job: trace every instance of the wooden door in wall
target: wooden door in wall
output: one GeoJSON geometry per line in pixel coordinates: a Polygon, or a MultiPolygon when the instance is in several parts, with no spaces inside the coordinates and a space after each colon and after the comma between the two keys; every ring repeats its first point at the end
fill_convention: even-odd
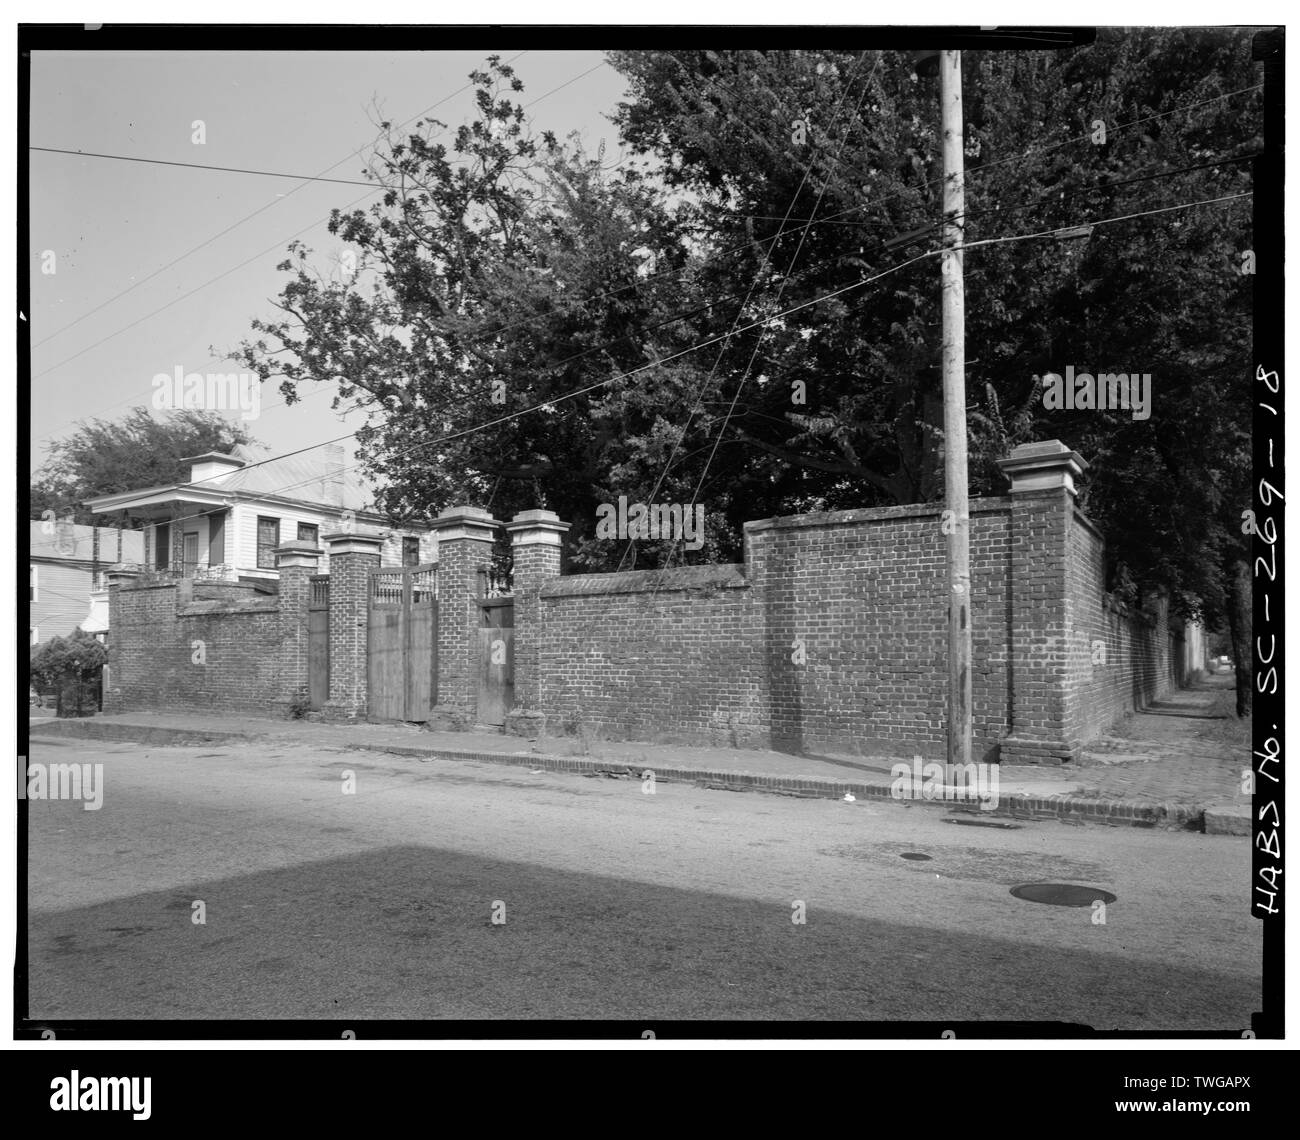
{"type": "Polygon", "coordinates": [[[314,710],[322,709],[329,698],[329,575],[314,575],[309,580],[308,628],[308,695],[310,708],[314,710]]]}
{"type": "Polygon", "coordinates": [[[480,603],[480,626],[478,632],[478,659],[477,722],[486,725],[504,726],[507,712],[514,706],[513,671],[513,633],[514,621],[513,598],[496,598],[480,603]]]}
{"type": "Polygon", "coordinates": [[[437,610],[436,565],[422,565],[402,568],[386,567],[371,572],[369,579],[367,653],[368,711],[371,719],[393,721],[427,721],[437,698],[437,610]]]}

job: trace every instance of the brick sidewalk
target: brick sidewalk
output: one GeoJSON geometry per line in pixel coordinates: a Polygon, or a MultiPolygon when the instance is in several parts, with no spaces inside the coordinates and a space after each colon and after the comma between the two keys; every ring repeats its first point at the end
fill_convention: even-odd
{"type": "MultiPolygon", "coordinates": [[[[104,739],[135,740],[150,745],[197,744],[240,739],[313,745],[321,748],[374,750],[432,759],[487,761],[594,775],[639,776],[647,768],[663,781],[685,780],[709,786],[764,790],[811,796],[890,798],[891,764],[911,762],[911,757],[869,758],[829,755],[799,757],[770,751],[644,743],[597,742],[586,755],[580,742],[565,737],[534,741],[488,732],[427,732],[410,725],[343,724],[174,713],[135,713],[76,720],[31,719],[32,736],[48,733],[104,739]]],[[[1124,724],[1125,738],[1100,741],[1106,762],[1080,768],[1002,765],[998,770],[999,815],[1045,816],[1200,829],[1206,808],[1235,817],[1249,810],[1249,797],[1241,794],[1241,775],[1250,758],[1196,736],[1206,722],[1196,716],[1215,701],[1217,685],[1176,694],[1177,713],[1139,713],[1124,724]]]]}

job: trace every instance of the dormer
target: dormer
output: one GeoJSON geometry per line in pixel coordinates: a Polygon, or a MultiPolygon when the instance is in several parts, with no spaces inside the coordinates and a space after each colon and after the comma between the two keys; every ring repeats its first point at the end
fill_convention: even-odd
{"type": "Polygon", "coordinates": [[[190,483],[196,483],[204,481],[218,485],[223,481],[222,477],[227,476],[245,465],[245,460],[229,454],[210,452],[199,456],[187,457],[184,461],[191,463],[190,483]]]}

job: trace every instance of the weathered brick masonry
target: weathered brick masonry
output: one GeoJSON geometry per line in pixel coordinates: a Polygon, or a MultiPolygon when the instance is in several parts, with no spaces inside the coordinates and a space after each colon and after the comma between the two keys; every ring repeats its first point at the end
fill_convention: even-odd
{"type": "Polygon", "coordinates": [[[678,735],[747,744],[766,737],[768,728],[762,610],[741,566],[720,565],[659,571],[556,577],[541,587],[532,624],[516,624],[516,671],[523,653],[538,661],[536,697],[553,724],[601,726],[610,736],[637,737],[678,735]]]}
{"type": "MultiPolygon", "coordinates": [[[[746,564],[555,578],[541,587],[536,619],[517,626],[517,645],[533,640],[539,660],[540,708],[562,723],[585,722],[618,736],[680,736],[741,745],[769,745],[788,750],[919,751],[937,755],[943,750],[946,627],[942,537],[938,507],[899,507],[798,516],[746,524],[746,564]]],[[[972,530],[973,598],[979,612],[997,613],[998,620],[975,629],[975,735],[987,754],[1006,731],[1009,546],[1005,500],[985,500],[974,507],[972,530]]]]}
{"type": "MultiPolygon", "coordinates": [[[[516,622],[517,663],[529,672],[528,693],[555,726],[596,725],[615,737],[695,740],[811,752],[832,751],[940,757],[944,752],[947,679],[945,540],[940,506],[904,506],[763,520],[746,524],[744,565],[551,578],[539,585],[526,622],[516,622]]],[[[1150,612],[1131,612],[1104,592],[1102,537],[1075,507],[1074,477],[1087,465],[1058,441],[1022,446],[1005,463],[1013,492],[971,503],[973,716],[975,756],[987,760],[1059,764],[1076,758],[1080,748],[1124,714],[1169,690],[1192,669],[1161,602],[1150,612]],[[1093,641],[1107,639],[1106,665],[1093,665],[1093,641]]]]}
{"type": "MultiPolygon", "coordinates": [[[[796,516],[746,523],[744,564],[598,575],[560,575],[560,544],[567,525],[548,511],[523,511],[508,527],[515,550],[514,687],[516,708],[545,713],[550,732],[597,726],[613,737],[714,742],[812,752],[941,756],[944,750],[947,640],[945,549],[941,507],[916,505],[796,516]]],[[[977,759],[1061,764],[1124,713],[1163,694],[1199,665],[1160,601],[1132,612],[1105,593],[1103,536],[1076,508],[1074,478],[1087,464],[1057,441],[1021,446],[1003,464],[1012,482],[1010,494],[971,502],[974,742],[977,759]]],[[[280,598],[252,598],[245,587],[193,585],[193,598],[179,599],[177,585],[140,585],[121,573],[111,588],[111,679],[107,707],[282,712],[306,679],[306,598],[315,555],[293,543],[283,548],[280,598]],[[205,642],[207,666],[191,664],[194,640],[205,642]]],[[[457,506],[440,517],[438,707],[472,721],[476,702],[479,568],[488,558],[497,523],[485,510],[457,506]]],[[[366,591],[369,571],[379,563],[376,536],[326,535],[331,548],[329,716],[366,715],[366,591]]]]}
{"type": "Polygon", "coordinates": [[[1100,532],[1076,510],[1071,517],[1068,599],[1072,634],[1067,682],[1067,736],[1077,740],[1091,740],[1127,711],[1143,706],[1178,685],[1185,684],[1202,662],[1184,644],[1183,626],[1169,621],[1167,599],[1151,597],[1145,607],[1130,607],[1104,591],[1104,540],[1100,532]],[[1104,648],[1105,664],[1094,663],[1098,641],[1104,648]]]}
{"type": "Polygon", "coordinates": [[[208,712],[229,711],[255,716],[281,715],[291,694],[285,692],[282,653],[284,639],[279,600],[256,595],[250,587],[227,585],[206,587],[194,583],[191,597],[181,596],[185,584],[125,584],[126,575],[115,574],[110,582],[109,688],[105,694],[106,713],[152,709],[208,712]]]}

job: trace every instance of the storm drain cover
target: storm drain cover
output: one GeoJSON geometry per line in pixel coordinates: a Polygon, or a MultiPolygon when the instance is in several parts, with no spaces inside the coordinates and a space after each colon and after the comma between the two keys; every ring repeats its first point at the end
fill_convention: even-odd
{"type": "Polygon", "coordinates": [[[1088,907],[1097,901],[1109,904],[1117,900],[1115,895],[1099,888],[1070,884],[1046,883],[1032,883],[1012,888],[1010,892],[1015,897],[1028,901],[1059,906],[1088,907]]]}
{"type": "Polygon", "coordinates": [[[912,852],[901,853],[901,858],[912,861],[928,861],[933,858],[927,854],[912,852]]]}

